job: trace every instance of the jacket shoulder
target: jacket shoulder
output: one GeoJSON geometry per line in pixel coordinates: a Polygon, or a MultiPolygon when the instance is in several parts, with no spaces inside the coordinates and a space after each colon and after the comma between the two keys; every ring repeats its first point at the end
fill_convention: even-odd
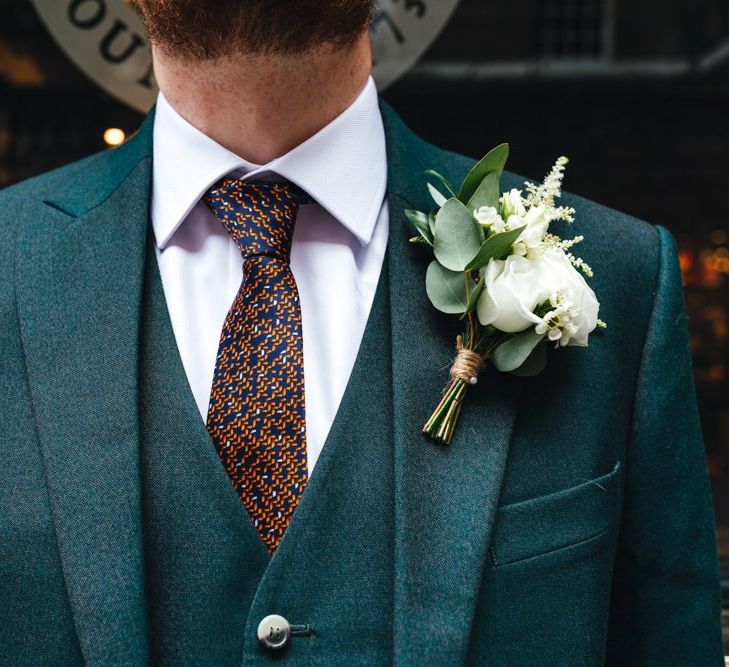
{"type": "Polygon", "coordinates": [[[154,116],[151,112],[140,128],[120,147],[103,151],[14,185],[0,191],[0,239],[4,238],[8,228],[17,232],[19,225],[25,229],[36,224],[39,218],[37,214],[43,205],[49,205],[72,217],[77,217],[104,202],[141,161],[151,157],[152,147],[151,130],[154,116]]]}
{"type": "Polygon", "coordinates": [[[21,234],[31,232],[37,225],[42,227],[48,212],[46,204],[50,203],[51,207],[58,208],[53,202],[62,199],[76,190],[80,183],[88,181],[108,169],[109,153],[99,153],[34,177],[0,190],[0,243],[5,245],[21,234]]]}
{"type": "Polygon", "coordinates": [[[0,203],[2,212],[7,213],[7,207],[20,206],[29,201],[42,201],[47,198],[53,197],[66,190],[81,178],[103,167],[104,160],[108,160],[108,152],[100,152],[20,182],[0,190],[0,203]]]}
{"type": "Polygon", "coordinates": [[[15,270],[16,255],[16,246],[22,243],[22,239],[31,236],[42,238],[47,234],[48,219],[55,219],[45,202],[67,191],[85,175],[99,169],[99,163],[103,161],[103,153],[79,161],[40,175],[0,190],[0,308],[4,321],[8,321],[13,308],[13,274],[15,270]]]}
{"type": "MultiPolygon", "coordinates": [[[[577,247],[580,252],[590,246],[593,251],[601,250],[609,254],[611,262],[615,260],[615,252],[619,251],[624,257],[633,254],[647,258],[654,256],[658,251],[658,238],[656,225],[569,192],[564,192],[557,204],[575,208],[575,223],[555,222],[549,228],[564,239],[584,234],[585,241],[577,247]]],[[[524,189],[526,180],[537,182],[541,179],[528,179],[506,171],[502,180],[502,189],[507,190],[513,188],[524,189]]]]}

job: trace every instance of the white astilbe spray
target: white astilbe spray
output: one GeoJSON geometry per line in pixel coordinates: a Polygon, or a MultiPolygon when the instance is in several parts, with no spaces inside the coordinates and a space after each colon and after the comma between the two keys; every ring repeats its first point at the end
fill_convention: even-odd
{"type": "Polygon", "coordinates": [[[582,258],[574,256],[572,253],[567,253],[567,257],[570,261],[574,267],[580,270],[588,277],[593,277],[593,270],[582,258]]]}
{"type": "Polygon", "coordinates": [[[571,223],[574,221],[575,209],[571,207],[559,206],[561,207],[552,207],[547,210],[547,215],[550,221],[562,220],[571,223]]]}
{"type": "Polygon", "coordinates": [[[545,246],[557,248],[566,251],[570,249],[574,246],[584,241],[584,236],[578,235],[571,239],[562,239],[556,235],[549,233],[545,237],[544,242],[545,246]]]}
{"type": "Polygon", "coordinates": [[[537,185],[527,181],[525,184],[528,194],[526,201],[527,206],[537,206],[544,205],[550,208],[554,208],[555,200],[561,196],[561,191],[565,168],[569,162],[568,157],[562,156],[557,159],[555,164],[541,185],[537,185]]]}
{"type": "Polygon", "coordinates": [[[573,253],[569,252],[570,249],[584,240],[584,236],[578,235],[571,239],[563,239],[553,234],[546,234],[543,244],[546,248],[555,248],[563,251],[573,266],[581,271],[588,277],[593,277],[593,272],[591,267],[581,257],[576,257],[573,253]]]}

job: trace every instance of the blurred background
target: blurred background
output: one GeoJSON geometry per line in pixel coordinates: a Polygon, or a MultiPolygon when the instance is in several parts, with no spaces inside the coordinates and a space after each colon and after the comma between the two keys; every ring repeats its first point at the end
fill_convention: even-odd
{"type": "MultiPolygon", "coordinates": [[[[389,0],[372,26],[377,55],[392,70],[379,78],[385,84],[402,74],[383,94],[420,135],[446,148],[477,156],[504,139],[512,144],[511,170],[540,180],[559,154],[571,157],[566,189],[670,229],[679,240],[698,392],[714,497],[724,585],[724,608],[729,610],[729,213],[722,208],[729,184],[729,0],[511,0],[497,3],[480,0],[389,0]],[[413,60],[425,49],[425,55],[413,66],[413,60]]],[[[87,50],[105,51],[106,63],[122,69],[137,47],[145,49],[126,26],[108,22],[114,0],[50,0],[46,3],[77,23],[59,46],[29,0],[2,0],[0,7],[0,188],[123,141],[141,122],[143,114],[98,87],[67,55],[93,34],[99,37],[87,50]]]]}

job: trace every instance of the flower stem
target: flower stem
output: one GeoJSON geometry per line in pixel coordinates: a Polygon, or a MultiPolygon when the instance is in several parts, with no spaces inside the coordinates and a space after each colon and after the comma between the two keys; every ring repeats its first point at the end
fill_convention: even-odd
{"type": "MultiPolygon", "coordinates": [[[[440,401],[423,428],[423,432],[442,444],[451,444],[462,411],[466,393],[471,378],[464,379],[452,375],[440,401]]],[[[463,337],[458,337],[458,350],[466,349],[481,356],[485,362],[496,347],[504,340],[504,335],[488,332],[484,335],[482,331],[477,327],[473,313],[468,313],[468,320],[463,337]]],[[[478,374],[477,370],[474,375],[478,374]]]]}
{"type": "Polygon", "coordinates": [[[453,380],[448,386],[443,397],[423,429],[423,432],[432,435],[436,432],[448,410],[450,405],[455,398],[459,384],[466,384],[459,380],[453,380]]]}
{"type": "Polygon", "coordinates": [[[467,386],[463,380],[455,379],[448,386],[443,397],[424,427],[423,432],[444,444],[450,444],[460,415],[467,386]]]}

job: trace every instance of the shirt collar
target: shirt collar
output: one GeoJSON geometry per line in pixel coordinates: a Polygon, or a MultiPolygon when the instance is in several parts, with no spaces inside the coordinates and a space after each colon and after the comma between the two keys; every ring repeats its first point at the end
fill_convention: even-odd
{"type": "Polygon", "coordinates": [[[371,240],[386,192],[387,176],[387,162],[384,130],[374,81],[371,76],[364,88],[353,103],[341,114],[316,134],[289,152],[265,165],[252,164],[223,147],[194,127],[175,111],[163,95],[159,94],[154,123],[154,155],[151,212],[153,229],[158,246],[163,250],[173,235],[208,189],[222,177],[233,172],[241,177],[250,178],[270,171],[299,186],[365,244],[371,240]]]}

